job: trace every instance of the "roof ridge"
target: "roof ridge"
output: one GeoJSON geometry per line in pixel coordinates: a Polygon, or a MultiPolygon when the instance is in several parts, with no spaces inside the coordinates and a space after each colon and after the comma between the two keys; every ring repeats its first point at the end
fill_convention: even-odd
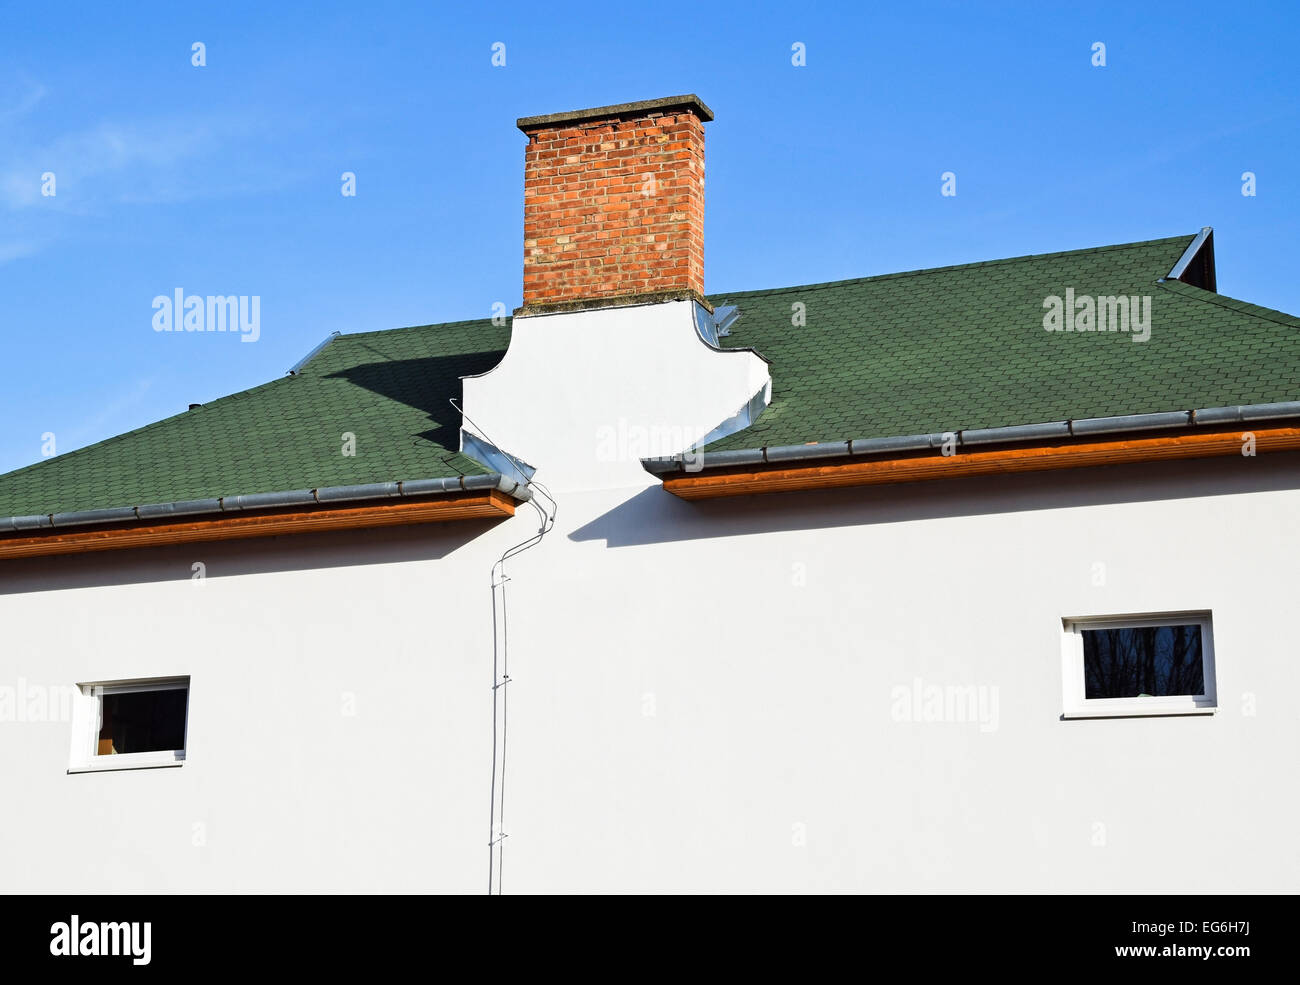
{"type": "Polygon", "coordinates": [[[1188,300],[1198,303],[1209,304],[1286,327],[1300,329],[1300,317],[1280,310],[1269,308],[1216,292],[1210,291],[1182,281],[1166,281],[1160,282],[1159,286],[1188,300]]]}
{"type": "Polygon", "coordinates": [[[749,296],[768,295],[827,288],[968,269],[983,268],[1027,261],[1048,260],[1150,247],[1158,244],[1190,243],[1197,234],[1190,234],[1172,237],[1041,254],[1032,254],[936,267],[921,268],[810,284],[735,292],[709,292],[710,300],[733,300],[749,296]]]}
{"type": "Polygon", "coordinates": [[[401,326],[384,329],[377,329],[361,332],[341,333],[336,341],[345,340],[354,340],[370,336],[386,335],[397,332],[415,331],[425,329],[436,329],[459,328],[477,325],[490,325],[494,327],[510,327],[513,320],[512,315],[506,315],[506,326],[493,326],[491,317],[486,317],[445,322],[438,322],[416,325],[401,326]]]}

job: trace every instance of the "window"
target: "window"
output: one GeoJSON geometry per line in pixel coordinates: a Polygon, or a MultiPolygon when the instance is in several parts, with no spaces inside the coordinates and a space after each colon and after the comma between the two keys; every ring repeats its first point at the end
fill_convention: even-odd
{"type": "Polygon", "coordinates": [[[74,705],[72,752],[69,772],[80,772],[182,765],[185,759],[189,678],[107,682],[79,685],[80,694],[74,705]]]}
{"type": "Polygon", "coordinates": [[[1062,662],[1065,718],[1195,714],[1213,713],[1217,704],[1210,614],[1204,612],[1155,616],[1066,620],[1062,662]]]}

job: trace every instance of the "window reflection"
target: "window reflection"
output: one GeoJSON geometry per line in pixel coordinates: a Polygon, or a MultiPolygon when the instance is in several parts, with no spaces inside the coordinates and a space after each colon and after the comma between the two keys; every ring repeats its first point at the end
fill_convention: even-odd
{"type": "Polygon", "coordinates": [[[1201,626],[1193,624],[1143,627],[1084,629],[1083,634],[1086,699],[1096,699],[1205,694],[1201,643],[1201,626]]]}

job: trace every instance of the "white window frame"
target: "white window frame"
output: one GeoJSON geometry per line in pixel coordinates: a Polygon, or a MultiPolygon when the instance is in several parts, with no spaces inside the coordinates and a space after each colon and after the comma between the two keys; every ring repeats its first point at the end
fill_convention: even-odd
{"type": "Polygon", "coordinates": [[[1208,611],[1140,615],[1065,618],[1062,645],[1063,719],[1089,718],[1169,716],[1174,715],[1213,715],[1217,708],[1217,693],[1212,618],[1208,611]],[[1083,630],[1167,626],[1174,625],[1199,625],[1200,631],[1205,694],[1199,695],[1177,695],[1123,698],[1086,698],[1084,663],[1083,630]]]}
{"type": "Polygon", "coordinates": [[[190,677],[185,677],[108,681],[77,684],[79,694],[74,698],[71,753],[68,773],[78,773],[182,766],[185,760],[188,741],[189,696],[187,693],[184,744],[182,749],[108,755],[97,755],[98,739],[102,724],[102,699],[103,695],[168,690],[190,690],[190,677]]]}

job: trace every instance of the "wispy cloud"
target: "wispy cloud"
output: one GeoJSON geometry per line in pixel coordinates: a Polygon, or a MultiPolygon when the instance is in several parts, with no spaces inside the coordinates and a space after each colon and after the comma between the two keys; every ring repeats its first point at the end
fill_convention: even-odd
{"type": "Polygon", "coordinates": [[[39,208],[42,215],[103,213],[115,206],[221,197],[280,188],[292,178],[279,169],[262,164],[267,155],[256,151],[274,142],[282,128],[272,127],[263,113],[240,106],[237,111],[131,118],[106,118],[59,129],[61,114],[69,110],[43,83],[21,72],[0,74],[0,210],[16,213],[39,208]],[[46,173],[54,175],[55,195],[43,194],[46,173]]]}
{"type": "Polygon", "coordinates": [[[0,265],[32,255],[38,251],[36,244],[29,242],[17,241],[15,242],[0,242],[0,265]]]}
{"type": "Polygon", "coordinates": [[[44,99],[48,91],[45,86],[25,75],[20,74],[11,82],[0,87],[0,123],[9,123],[28,115],[44,99]]]}
{"type": "Polygon", "coordinates": [[[138,379],[103,396],[97,409],[92,413],[75,429],[59,436],[59,451],[74,450],[118,433],[121,429],[123,415],[143,400],[154,383],[154,379],[150,377],[138,379]]]}
{"type": "Polygon", "coordinates": [[[231,134],[212,122],[158,121],[143,123],[105,122],[61,137],[43,146],[12,147],[0,159],[0,203],[12,211],[40,204],[85,206],[92,202],[110,202],[159,182],[170,183],[175,169],[184,162],[216,151],[231,134]],[[53,202],[43,202],[41,176],[48,172],[55,176],[57,193],[53,202]]]}
{"type": "Polygon", "coordinates": [[[105,119],[62,132],[50,127],[53,98],[48,98],[45,85],[24,76],[7,81],[0,77],[0,216],[7,213],[0,242],[0,266],[32,255],[75,233],[81,216],[112,216],[118,209],[260,194],[281,189],[302,177],[268,163],[265,149],[278,135],[261,113],[245,111],[136,119],[105,119]],[[54,194],[50,196],[47,175],[52,176],[54,194]],[[46,137],[31,136],[43,128],[46,137]]]}

